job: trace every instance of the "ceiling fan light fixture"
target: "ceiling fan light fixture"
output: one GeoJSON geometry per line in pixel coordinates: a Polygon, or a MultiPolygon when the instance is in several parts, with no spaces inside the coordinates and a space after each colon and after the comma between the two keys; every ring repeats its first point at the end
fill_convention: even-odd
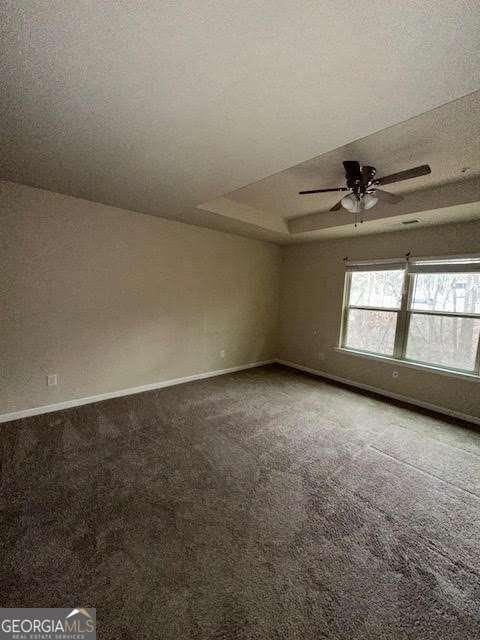
{"type": "Polygon", "coordinates": [[[352,213],[360,213],[362,209],[362,204],[360,199],[356,195],[352,193],[344,197],[341,201],[343,207],[352,213]]]}
{"type": "Polygon", "coordinates": [[[370,209],[377,204],[379,198],[372,194],[367,193],[363,198],[363,205],[364,209],[370,209]]]}

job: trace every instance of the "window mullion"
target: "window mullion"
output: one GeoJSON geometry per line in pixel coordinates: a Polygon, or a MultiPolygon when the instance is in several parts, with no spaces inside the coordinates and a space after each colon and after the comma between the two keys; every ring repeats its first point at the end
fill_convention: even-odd
{"type": "Polygon", "coordinates": [[[404,276],[404,281],[402,293],[400,310],[398,311],[396,330],[394,348],[394,357],[400,359],[404,358],[406,347],[407,336],[409,320],[408,315],[408,309],[411,301],[413,281],[413,277],[406,268],[404,276]]]}
{"type": "Polygon", "coordinates": [[[349,309],[355,309],[369,311],[380,311],[384,312],[397,313],[399,312],[399,308],[395,307],[369,306],[365,305],[348,305],[349,309]]]}
{"type": "Polygon", "coordinates": [[[413,309],[412,312],[417,315],[434,316],[446,317],[455,318],[459,318],[480,319],[480,314],[476,313],[472,313],[466,312],[465,313],[459,312],[453,312],[438,310],[413,309]]]}

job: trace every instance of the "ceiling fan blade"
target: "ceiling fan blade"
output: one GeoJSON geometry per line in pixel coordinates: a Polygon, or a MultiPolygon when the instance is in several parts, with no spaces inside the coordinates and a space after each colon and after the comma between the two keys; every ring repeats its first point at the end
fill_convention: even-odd
{"type": "Polygon", "coordinates": [[[322,193],[331,192],[346,191],[349,189],[346,187],[337,187],[339,188],[321,189],[301,191],[300,190],[299,194],[309,194],[322,193]]]}
{"type": "Polygon", "coordinates": [[[404,199],[402,196],[378,189],[372,194],[380,200],[389,203],[396,204],[404,199]]]}
{"type": "Polygon", "coordinates": [[[329,211],[337,211],[341,209],[342,207],[342,202],[341,200],[334,205],[334,206],[329,209],[329,211]]]}
{"type": "Polygon", "coordinates": [[[384,185],[394,183],[400,181],[406,180],[417,177],[430,174],[431,173],[431,169],[429,165],[422,165],[417,167],[396,173],[385,176],[375,181],[376,184],[384,185]]]}

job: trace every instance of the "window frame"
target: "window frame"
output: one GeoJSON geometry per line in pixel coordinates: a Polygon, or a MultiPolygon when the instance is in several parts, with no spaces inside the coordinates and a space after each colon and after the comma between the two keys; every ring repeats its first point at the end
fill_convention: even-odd
{"type": "MultiPolygon", "coordinates": [[[[404,277],[399,308],[394,308],[354,305],[350,304],[351,283],[353,270],[347,270],[345,276],[339,339],[338,345],[340,350],[356,354],[382,359],[392,360],[411,365],[416,365],[436,371],[443,371],[473,377],[480,377],[480,332],[478,337],[473,370],[451,367],[406,357],[407,345],[412,314],[442,317],[454,317],[480,319],[480,313],[469,313],[423,310],[412,309],[412,301],[416,277],[419,272],[410,272],[407,263],[403,266],[404,277]],[[350,309],[358,309],[393,312],[397,313],[393,355],[353,348],[346,345],[349,313],[350,309]]],[[[365,271],[382,271],[388,265],[387,261],[383,266],[381,262],[369,264],[365,262],[365,271]]],[[[445,269],[437,273],[451,273],[448,268],[448,263],[444,263],[445,269]]],[[[360,267],[357,271],[363,271],[360,267]]],[[[466,268],[465,273],[469,272],[466,268]]]]}

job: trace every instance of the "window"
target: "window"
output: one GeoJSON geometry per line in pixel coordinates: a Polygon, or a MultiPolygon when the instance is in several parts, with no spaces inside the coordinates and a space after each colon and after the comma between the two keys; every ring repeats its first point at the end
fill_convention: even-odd
{"type": "Polygon", "coordinates": [[[358,350],[393,356],[397,321],[401,303],[404,274],[404,270],[389,270],[375,271],[356,271],[351,273],[349,285],[349,294],[348,311],[345,335],[345,346],[358,350]]]}
{"type": "Polygon", "coordinates": [[[415,260],[408,263],[399,261],[381,264],[347,264],[344,307],[341,336],[341,348],[479,375],[480,355],[480,258],[464,258],[415,260]]]}

